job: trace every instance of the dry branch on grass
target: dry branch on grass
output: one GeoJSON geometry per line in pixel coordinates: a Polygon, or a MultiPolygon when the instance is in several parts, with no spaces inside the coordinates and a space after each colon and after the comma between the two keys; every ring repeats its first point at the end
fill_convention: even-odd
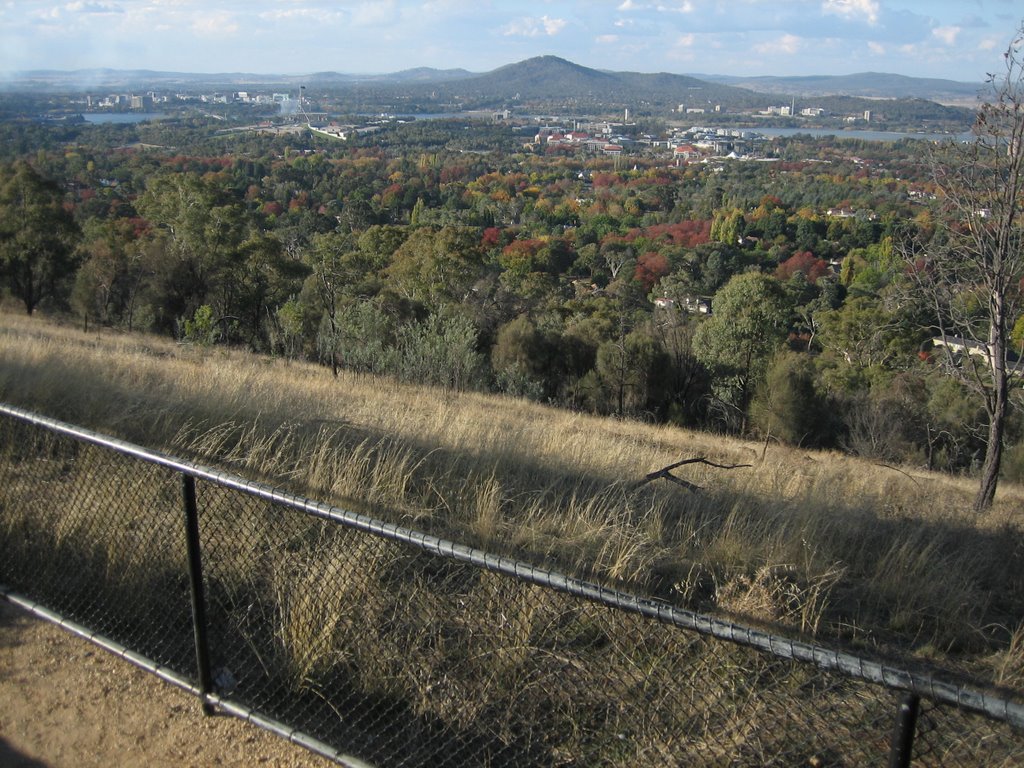
{"type": "MultiPolygon", "coordinates": [[[[919,486],[858,458],[829,454],[808,465],[808,453],[780,446],[769,461],[755,461],[756,447],[731,438],[567,413],[520,401],[473,394],[439,398],[436,390],[340,372],[338,380],[321,367],[262,358],[234,351],[167,346],[147,337],[94,336],[16,315],[1,315],[0,399],[155,447],[265,479],[301,493],[454,538],[470,537],[475,546],[644,589],[655,589],[710,610],[732,581],[734,593],[762,589],[754,577],[762,566],[791,569],[795,585],[815,585],[839,568],[843,574],[822,617],[820,633],[843,628],[915,647],[926,644],[985,666],[1009,645],[1008,637],[978,630],[1024,614],[1018,549],[1023,491],[1004,484],[994,512],[980,518],[970,510],[970,480],[914,470],[919,486]],[[692,463],[720,469],[751,468],[752,472],[683,479],[675,471],[692,463]],[[688,573],[712,574],[716,589],[706,592],[688,573]],[[690,456],[648,474],[646,468],[674,455],[690,456]],[[672,484],[647,485],[662,476],[672,484]]],[[[749,602],[770,621],[775,603],[749,602]]],[[[783,611],[797,625],[804,617],[783,611]]]]}
{"type": "Polygon", "coordinates": [[[883,468],[891,470],[899,473],[911,480],[914,484],[919,486],[920,484],[912,475],[905,471],[891,465],[883,463],[875,462],[874,465],[883,468]]]}
{"type": "Polygon", "coordinates": [[[637,484],[636,489],[654,480],[661,478],[671,481],[693,492],[702,490],[699,486],[670,474],[671,470],[690,464],[702,464],[720,469],[728,470],[751,467],[753,465],[747,464],[724,465],[712,462],[703,457],[693,457],[679,461],[647,474],[644,479],[637,484]]]}

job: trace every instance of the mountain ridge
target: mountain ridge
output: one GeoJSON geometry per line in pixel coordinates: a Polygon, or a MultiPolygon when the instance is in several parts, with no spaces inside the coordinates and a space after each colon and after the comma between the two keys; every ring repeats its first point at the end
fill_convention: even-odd
{"type": "Polygon", "coordinates": [[[548,54],[509,64],[484,73],[420,68],[387,74],[353,75],[330,71],[293,75],[258,75],[243,73],[204,74],[134,70],[89,69],[70,72],[44,70],[22,73],[19,80],[0,80],[0,89],[13,93],[91,93],[162,90],[226,93],[264,89],[294,93],[302,86],[315,104],[321,98],[353,112],[403,111],[414,114],[471,111],[510,111],[540,114],[629,115],[651,117],[682,116],[699,122],[706,113],[727,122],[744,119],[750,122],[770,113],[792,122],[797,116],[782,114],[781,107],[791,105],[834,120],[870,114],[876,126],[966,130],[973,121],[979,87],[970,85],[972,97],[950,95],[951,89],[940,81],[946,104],[921,95],[926,87],[912,78],[877,74],[853,76],[853,85],[870,78],[900,96],[846,95],[835,79],[808,76],[797,81],[767,77],[754,83],[727,78],[733,84],[672,73],[615,72],[591,68],[548,54]],[[830,95],[804,95],[815,91],[808,83],[828,82],[830,95]],[[766,87],[754,90],[747,86],[760,84],[766,87]],[[783,91],[780,82],[792,86],[783,91]]]}
{"type": "Polygon", "coordinates": [[[863,72],[846,75],[753,76],[598,70],[552,55],[542,55],[507,64],[487,72],[472,72],[461,68],[445,69],[419,67],[388,73],[347,73],[330,70],[293,74],[266,74],[241,72],[199,73],[147,69],[85,68],[77,70],[30,70],[7,73],[1,80],[8,86],[67,88],[129,87],[135,85],[244,85],[352,84],[375,83],[383,85],[450,84],[477,80],[482,88],[500,83],[520,87],[520,91],[550,91],[552,80],[551,71],[556,71],[558,81],[566,82],[570,75],[595,88],[635,89],[639,86],[658,90],[707,88],[711,85],[737,88],[761,94],[805,97],[846,96],[864,98],[921,98],[934,101],[953,99],[962,102],[975,101],[984,84],[935,78],[919,78],[893,73],[863,72]]]}
{"type": "Polygon", "coordinates": [[[736,76],[705,74],[691,75],[697,78],[750,89],[765,93],[785,94],[802,97],[846,96],[864,98],[922,98],[934,101],[946,100],[967,103],[976,101],[984,86],[982,82],[957,81],[938,78],[922,78],[890,73],[868,71],[845,75],[755,76],[736,76]]]}

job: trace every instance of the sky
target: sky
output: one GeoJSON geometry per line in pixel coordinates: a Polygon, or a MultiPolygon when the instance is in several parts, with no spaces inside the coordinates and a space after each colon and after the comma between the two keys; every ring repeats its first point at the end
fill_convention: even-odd
{"type": "Polygon", "coordinates": [[[0,74],[33,69],[75,70],[101,67],[206,73],[302,74],[315,72],[384,73],[422,66],[484,72],[538,55],[556,55],[585,66],[620,71],[741,75],[837,75],[868,71],[979,82],[1002,67],[1002,55],[1024,19],[1020,0],[567,0],[499,1],[495,0],[75,0],[0,0],[0,74]]]}

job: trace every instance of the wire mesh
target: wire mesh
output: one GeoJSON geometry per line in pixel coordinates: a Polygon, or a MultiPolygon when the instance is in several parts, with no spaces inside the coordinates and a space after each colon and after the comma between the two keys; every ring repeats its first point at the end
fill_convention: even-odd
{"type": "Polygon", "coordinates": [[[0,475],[2,522],[0,529],[0,581],[24,595],[184,675],[195,677],[195,652],[190,640],[191,617],[183,535],[179,475],[163,468],[4,419],[0,475]]]}
{"type": "MultiPolygon", "coordinates": [[[[440,551],[315,517],[234,484],[202,479],[197,488],[212,677],[216,693],[377,766],[746,766],[848,766],[885,763],[900,691],[671,624],[445,555],[440,551]]],[[[0,426],[0,582],[194,680],[196,676],[179,473],[3,416],[0,426]]],[[[1009,725],[927,700],[919,721],[915,757],[919,765],[1016,765],[1024,762],[1024,737],[1009,725]]]]}

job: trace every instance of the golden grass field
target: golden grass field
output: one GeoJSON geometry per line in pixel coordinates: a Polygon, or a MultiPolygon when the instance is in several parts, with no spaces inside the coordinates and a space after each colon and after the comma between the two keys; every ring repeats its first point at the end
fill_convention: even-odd
{"type": "Polygon", "coordinates": [[[957,665],[991,682],[1024,689],[1024,488],[1004,483],[991,510],[980,518],[971,511],[976,482],[908,467],[889,467],[841,454],[762,445],[729,437],[573,413],[506,397],[442,391],[342,372],[337,379],[324,367],[225,349],[184,346],[163,338],[106,331],[85,333],[47,320],[0,313],[0,400],[141,444],[216,465],[311,496],[482,547],[640,590],[681,605],[809,634],[914,654],[957,665]],[[725,470],[698,464],[681,467],[675,473],[703,489],[695,494],[661,479],[642,485],[646,474],[690,456],[747,468],[725,470]]]}

